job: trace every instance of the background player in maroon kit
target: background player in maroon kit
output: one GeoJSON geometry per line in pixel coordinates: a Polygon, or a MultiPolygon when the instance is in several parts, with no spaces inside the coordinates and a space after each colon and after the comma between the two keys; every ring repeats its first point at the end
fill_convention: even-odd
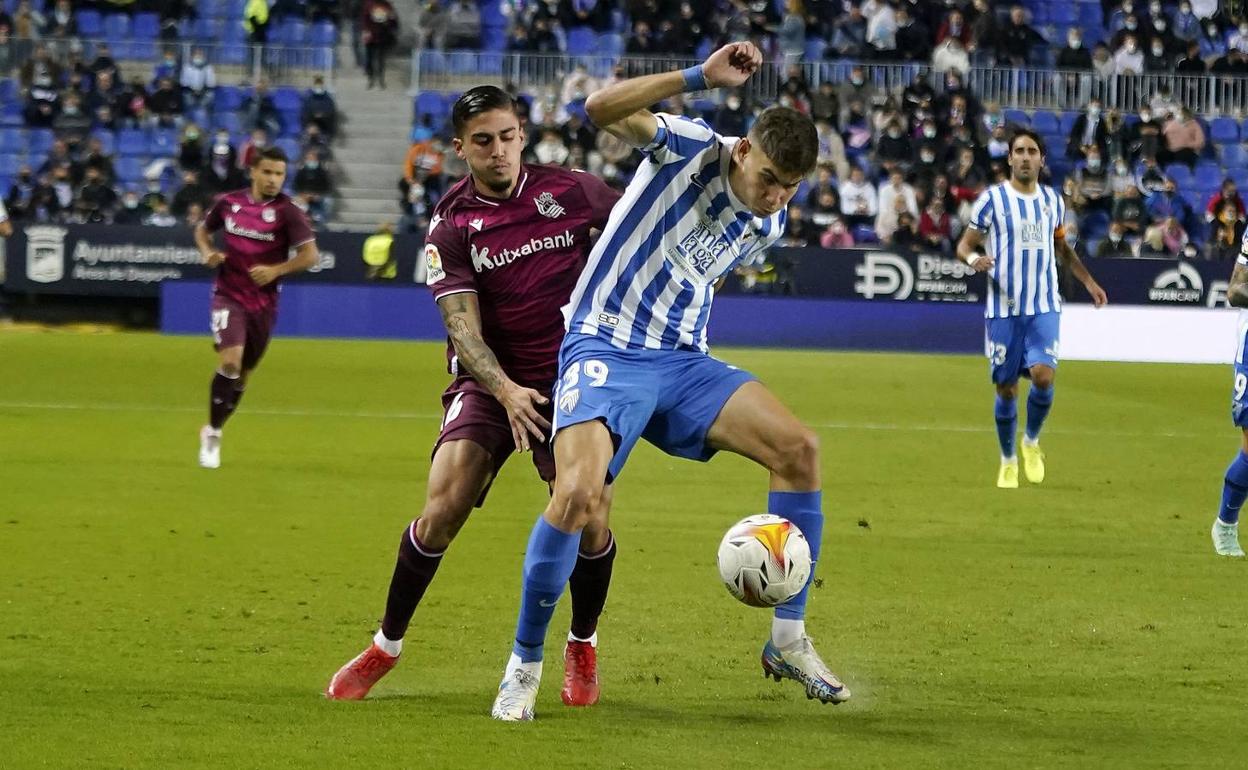
{"type": "Polygon", "coordinates": [[[211,318],[214,345],[219,355],[218,368],[211,385],[210,422],[200,430],[200,466],[207,468],[219,468],[222,427],[240,401],[249,376],[266,350],[276,318],[280,277],[303,271],[318,263],[318,251],[306,215],[281,191],[286,177],[287,159],[283,151],[272,147],[258,152],[252,160],[250,188],[221,195],[195,230],[195,241],[207,265],[219,268],[213,287],[211,318]],[[224,229],[224,253],[215,248],[212,233],[224,229]],[[297,255],[288,259],[291,248],[297,255]]]}
{"type": "MultiPolygon", "coordinates": [[[[466,91],[453,107],[454,148],[472,172],[446,193],[433,212],[425,248],[427,279],[448,331],[448,368],[454,379],[442,396],[445,416],[434,450],[424,510],[403,532],[382,624],[369,648],[341,668],[325,692],[332,699],[360,699],[397,661],[407,627],[446,550],[475,505],[480,505],[494,477],[513,450],[530,451],[540,478],[553,481],[555,465],[548,441],[558,351],[565,331],[562,312],[589,254],[591,230],[601,230],[619,194],[591,175],[555,167],[520,163],[525,137],[510,96],[497,87],[483,86],[466,91]]],[[[605,602],[616,547],[605,523],[611,488],[598,503],[602,523],[586,530],[570,585],[573,607],[562,696],[567,705],[590,705],[598,700],[596,668],[596,625],[605,602]]]]}

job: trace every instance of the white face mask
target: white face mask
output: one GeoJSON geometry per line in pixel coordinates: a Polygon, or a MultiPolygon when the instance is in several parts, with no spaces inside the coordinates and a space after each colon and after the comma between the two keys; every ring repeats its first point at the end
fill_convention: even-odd
{"type": "Polygon", "coordinates": [[[1126,47],[1126,51],[1130,54],[1134,54],[1137,49],[1136,43],[1129,43],[1126,47]]]}
{"type": "Polygon", "coordinates": [[[1102,162],[1100,158],[1089,158],[1087,161],[1088,168],[1094,171],[1100,169],[1102,162]]]}
{"type": "Polygon", "coordinates": [[[1077,49],[1081,47],[1081,39],[1077,37],[1068,37],[1068,46],[1073,49],[1077,49]]]}
{"type": "Polygon", "coordinates": [[[926,152],[922,152],[920,156],[922,163],[930,163],[934,162],[935,158],[934,154],[926,152]]]}
{"type": "Polygon", "coordinates": [[[927,138],[935,138],[937,134],[936,128],[925,128],[923,131],[923,135],[927,138]]]}
{"type": "Polygon", "coordinates": [[[1110,233],[1109,236],[1110,240],[1115,244],[1121,242],[1122,238],[1121,234],[1114,233],[1110,233]]]}
{"type": "Polygon", "coordinates": [[[1152,48],[1152,52],[1155,57],[1160,57],[1164,55],[1164,47],[1160,45],[1154,45],[1152,48]]]}

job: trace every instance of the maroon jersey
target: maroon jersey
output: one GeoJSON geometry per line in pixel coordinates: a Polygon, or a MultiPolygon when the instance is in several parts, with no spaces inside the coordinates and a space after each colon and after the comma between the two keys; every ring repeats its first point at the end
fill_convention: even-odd
{"type": "MultiPolygon", "coordinates": [[[[555,380],[559,347],[565,332],[561,307],[566,304],[590,253],[590,228],[602,230],[619,194],[590,174],[549,166],[524,164],[511,198],[500,199],[479,193],[469,175],[452,187],[435,207],[425,243],[426,281],[436,300],[459,292],[474,292],[478,295],[484,339],[509,377],[527,387],[548,390],[555,380]]],[[[458,374],[452,346],[448,340],[448,358],[451,373],[458,374]]]]}
{"type": "Polygon", "coordinates": [[[266,201],[254,201],[248,188],[219,196],[205,216],[204,225],[210,232],[225,229],[225,260],[220,267],[214,283],[214,295],[226,297],[250,313],[271,309],[277,305],[278,280],[261,287],[256,285],[247,271],[255,265],[279,264],[287,260],[290,250],[315,239],[305,214],[284,193],[266,201]]]}

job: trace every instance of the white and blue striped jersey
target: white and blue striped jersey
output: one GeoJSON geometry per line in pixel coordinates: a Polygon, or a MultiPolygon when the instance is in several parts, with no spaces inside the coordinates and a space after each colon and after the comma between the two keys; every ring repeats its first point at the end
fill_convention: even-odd
{"type": "Polygon", "coordinates": [[[658,114],[659,129],[654,142],[642,150],[649,158],[640,164],[622,198],[614,208],[563,313],[569,332],[598,336],[621,348],[707,350],[706,329],[715,282],[747,257],[768,247],[781,236],[787,219],[784,209],[765,219],[754,216],[732,191],[728,182],[732,148],[739,139],[717,135],[704,121],[666,114],[658,114]]]}
{"type": "Polygon", "coordinates": [[[988,187],[974,203],[969,226],[988,234],[988,253],[996,261],[989,273],[985,318],[999,318],[1061,311],[1056,256],[1055,235],[1063,233],[1065,205],[1060,195],[1047,185],[1037,185],[1036,194],[1026,195],[1019,192],[1008,181],[988,187]]]}
{"type": "MultiPolygon", "coordinates": [[[[1248,362],[1248,308],[1241,308],[1238,313],[1237,324],[1237,345],[1235,359],[1236,367],[1244,367],[1248,362]]],[[[1236,267],[1248,267],[1248,230],[1246,230],[1241,239],[1241,250],[1235,261],[1236,267]]]]}

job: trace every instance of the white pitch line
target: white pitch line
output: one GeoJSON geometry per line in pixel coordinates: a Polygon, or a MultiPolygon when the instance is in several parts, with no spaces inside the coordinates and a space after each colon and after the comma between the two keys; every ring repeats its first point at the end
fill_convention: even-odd
{"type": "MultiPolygon", "coordinates": [[[[137,412],[174,413],[198,413],[202,408],[163,405],[111,403],[68,403],[0,401],[0,409],[62,411],[137,412]]],[[[442,421],[442,413],[348,411],[301,409],[245,408],[244,413],[252,415],[286,417],[309,417],[363,419],[418,420],[442,421]]],[[[981,426],[917,424],[817,422],[807,424],[816,429],[875,432],[970,433],[993,433],[996,429],[990,425],[981,426]]],[[[1210,438],[1210,434],[1178,431],[1136,431],[1069,429],[1054,428],[1046,431],[1047,434],[1084,436],[1143,438],[1183,438],[1187,439],[1210,438]]]]}

